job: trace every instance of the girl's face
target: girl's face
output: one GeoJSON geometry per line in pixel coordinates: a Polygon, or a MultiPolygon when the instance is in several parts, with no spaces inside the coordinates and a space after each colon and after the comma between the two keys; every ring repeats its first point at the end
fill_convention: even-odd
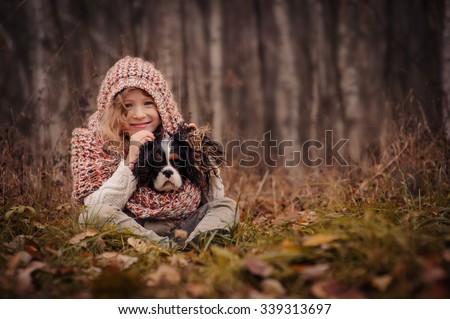
{"type": "Polygon", "coordinates": [[[152,97],[148,95],[139,89],[133,89],[125,94],[123,98],[123,104],[127,111],[126,116],[127,123],[129,124],[129,132],[130,136],[142,130],[153,132],[161,125],[161,119],[156,107],[156,105],[152,97]]]}

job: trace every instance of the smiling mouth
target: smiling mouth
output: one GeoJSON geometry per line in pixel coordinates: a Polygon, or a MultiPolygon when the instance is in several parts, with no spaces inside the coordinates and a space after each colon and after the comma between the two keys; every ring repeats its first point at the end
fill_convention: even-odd
{"type": "Polygon", "coordinates": [[[136,128],[144,127],[151,123],[152,122],[146,122],[144,123],[137,123],[129,124],[133,127],[138,127],[136,128]]]}

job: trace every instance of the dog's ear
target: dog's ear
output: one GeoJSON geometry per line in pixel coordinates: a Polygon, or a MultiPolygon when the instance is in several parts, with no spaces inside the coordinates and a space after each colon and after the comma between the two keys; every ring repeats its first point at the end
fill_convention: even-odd
{"type": "Polygon", "coordinates": [[[174,135],[173,136],[174,139],[178,141],[187,141],[189,137],[189,135],[194,129],[189,127],[186,123],[183,123],[179,125],[174,135]]]}
{"type": "Polygon", "coordinates": [[[133,174],[137,180],[137,187],[147,186],[152,187],[153,183],[154,175],[154,171],[152,168],[152,163],[155,161],[157,152],[154,147],[157,147],[158,143],[150,141],[141,146],[138,160],[134,167],[133,174]]]}

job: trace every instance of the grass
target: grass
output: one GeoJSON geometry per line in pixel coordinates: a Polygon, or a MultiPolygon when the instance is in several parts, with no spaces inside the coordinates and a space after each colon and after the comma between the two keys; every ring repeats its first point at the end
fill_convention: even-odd
{"type": "Polygon", "coordinates": [[[348,171],[325,170],[310,175],[304,171],[299,179],[293,178],[299,169],[293,171],[275,170],[262,174],[230,167],[224,173],[228,194],[239,201],[241,224],[229,235],[205,236],[197,249],[187,252],[159,247],[129,234],[119,233],[113,228],[84,231],[76,222],[80,209],[70,203],[71,181],[68,177],[68,157],[59,157],[43,160],[26,155],[27,144],[9,130],[2,138],[2,192],[0,212],[0,296],[6,298],[262,298],[450,298],[450,227],[448,146],[441,137],[433,137],[423,130],[419,132],[403,127],[390,142],[390,146],[367,168],[348,171]]]}

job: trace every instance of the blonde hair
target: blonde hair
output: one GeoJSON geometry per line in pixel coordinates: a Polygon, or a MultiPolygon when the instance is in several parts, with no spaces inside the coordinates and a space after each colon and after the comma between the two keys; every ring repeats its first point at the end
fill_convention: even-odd
{"type": "Polygon", "coordinates": [[[128,122],[126,118],[128,110],[126,108],[123,101],[128,93],[134,90],[141,90],[146,96],[150,96],[149,93],[141,89],[134,87],[130,87],[123,90],[116,95],[113,100],[110,107],[106,108],[100,121],[100,129],[102,141],[113,145],[113,149],[118,151],[123,150],[124,144],[124,140],[127,135],[127,131],[129,127],[128,122]]]}

